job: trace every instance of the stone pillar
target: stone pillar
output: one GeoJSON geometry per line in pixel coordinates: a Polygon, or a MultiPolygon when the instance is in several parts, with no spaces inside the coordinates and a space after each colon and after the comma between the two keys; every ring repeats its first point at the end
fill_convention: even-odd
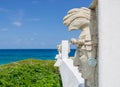
{"type": "Polygon", "coordinates": [[[98,62],[99,64],[98,59],[98,48],[99,50],[98,45],[98,39],[99,41],[98,36],[98,0],[93,0],[93,1],[90,6],[89,8],[91,9],[90,21],[90,25],[91,35],[93,37],[91,37],[94,42],[94,44],[96,52],[96,56],[97,64],[95,68],[94,77],[94,87],[98,87],[98,62]]]}
{"type": "Polygon", "coordinates": [[[98,19],[99,27],[99,87],[120,87],[120,17],[119,19],[120,15],[120,0],[99,0],[98,5],[98,17],[99,21],[98,19]]]}

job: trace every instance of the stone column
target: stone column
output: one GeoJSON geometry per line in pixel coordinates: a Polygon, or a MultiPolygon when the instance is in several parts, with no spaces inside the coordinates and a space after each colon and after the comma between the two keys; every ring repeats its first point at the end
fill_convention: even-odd
{"type": "Polygon", "coordinates": [[[93,0],[93,1],[90,6],[89,8],[91,9],[90,22],[90,27],[92,39],[94,42],[94,44],[96,52],[96,56],[97,64],[95,68],[94,79],[94,87],[98,87],[98,62],[99,64],[98,57],[98,48],[99,50],[98,45],[98,0],[93,0]]]}

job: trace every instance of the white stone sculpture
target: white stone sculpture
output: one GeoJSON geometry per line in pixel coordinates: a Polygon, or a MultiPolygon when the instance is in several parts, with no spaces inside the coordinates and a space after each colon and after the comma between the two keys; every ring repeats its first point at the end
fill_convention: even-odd
{"type": "Polygon", "coordinates": [[[61,52],[62,54],[62,45],[60,44],[56,46],[58,47],[57,48],[58,54],[56,54],[55,59],[57,60],[55,64],[53,65],[59,67],[61,64],[62,56],[61,52]]]}
{"type": "Polygon", "coordinates": [[[97,63],[96,58],[96,44],[92,39],[93,36],[95,36],[90,33],[94,32],[90,29],[90,11],[91,13],[90,9],[86,8],[87,7],[83,7],[81,8],[76,8],[69,11],[68,12],[66,16],[65,16],[63,20],[64,20],[64,23],[67,27],[68,25],[69,31],[73,30],[77,30],[80,29],[81,31],[81,33],[77,40],[76,38],[75,40],[74,38],[70,41],[75,45],[76,45],[77,49],[76,47],[76,52],[74,58],[74,65],[80,67],[78,68],[81,73],[82,73],[82,77],[86,80],[85,81],[86,86],[84,87],[95,87],[94,84],[95,67],[97,63]]]}
{"type": "Polygon", "coordinates": [[[58,54],[59,53],[61,53],[62,49],[62,45],[61,44],[57,45],[58,54]]]}

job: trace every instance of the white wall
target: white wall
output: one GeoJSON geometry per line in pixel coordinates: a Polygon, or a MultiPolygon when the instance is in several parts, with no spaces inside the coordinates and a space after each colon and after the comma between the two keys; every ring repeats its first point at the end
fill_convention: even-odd
{"type": "Polygon", "coordinates": [[[99,87],[120,87],[120,0],[99,0],[98,11],[98,15],[99,31],[99,87]]]}

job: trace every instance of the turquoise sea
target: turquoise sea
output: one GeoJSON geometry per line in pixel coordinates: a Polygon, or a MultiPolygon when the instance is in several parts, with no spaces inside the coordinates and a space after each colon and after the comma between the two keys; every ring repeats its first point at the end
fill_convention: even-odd
{"type": "MultiPolygon", "coordinates": [[[[58,52],[57,53],[57,49],[0,49],[0,64],[5,64],[17,61],[25,59],[33,58],[37,59],[48,60],[55,60],[55,57],[58,52]]],[[[71,53],[70,51],[69,56],[73,56],[75,51],[76,50],[71,50],[71,53]]]]}

